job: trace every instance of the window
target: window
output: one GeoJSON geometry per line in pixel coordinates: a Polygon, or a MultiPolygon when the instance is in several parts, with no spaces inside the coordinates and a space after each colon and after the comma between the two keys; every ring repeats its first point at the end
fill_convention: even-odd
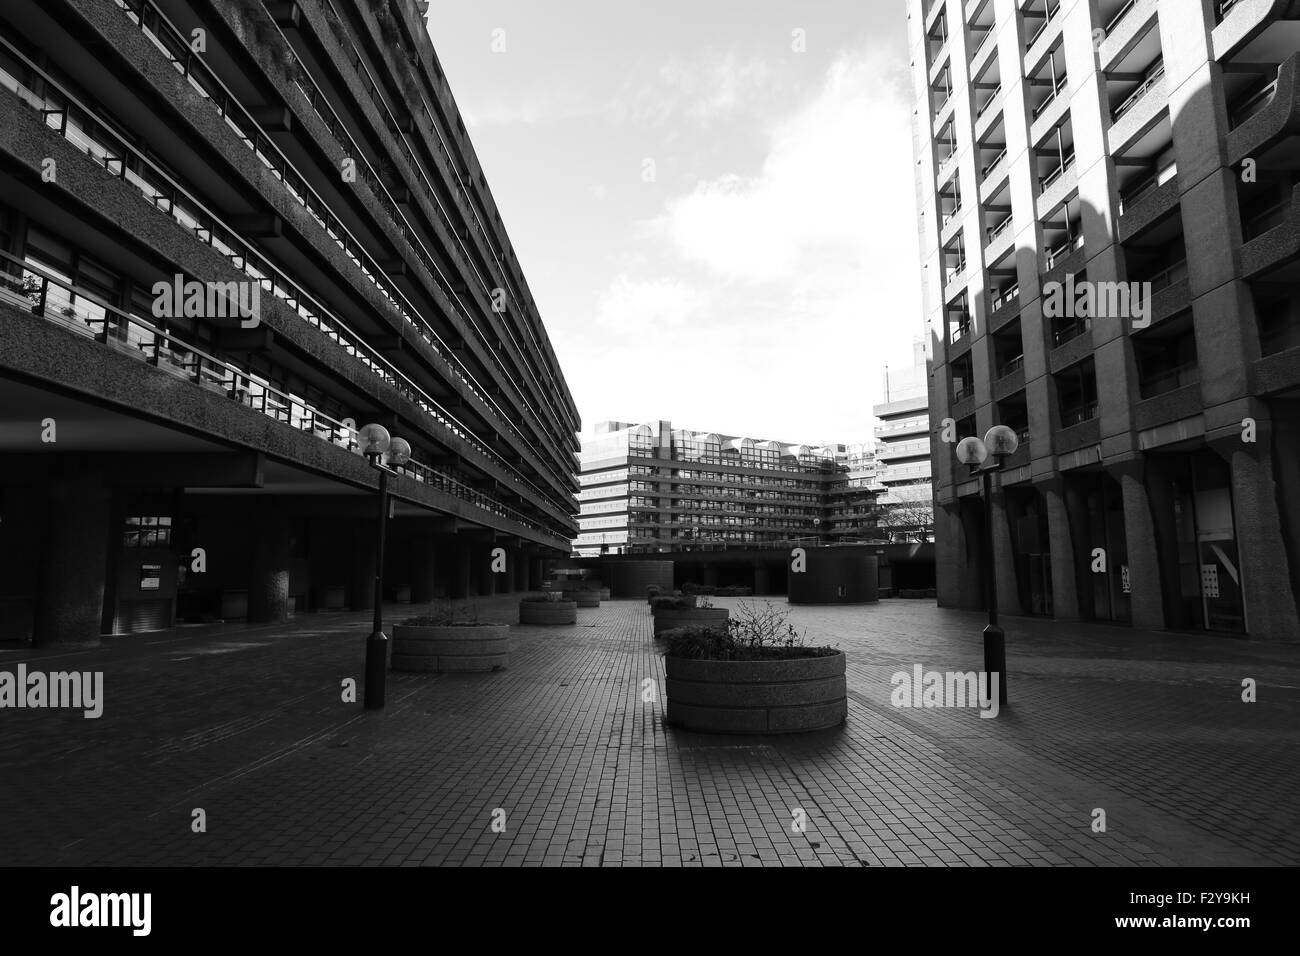
{"type": "Polygon", "coordinates": [[[126,518],[123,536],[123,546],[127,548],[164,548],[170,546],[172,518],[168,516],[140,516],[126,518]]]}

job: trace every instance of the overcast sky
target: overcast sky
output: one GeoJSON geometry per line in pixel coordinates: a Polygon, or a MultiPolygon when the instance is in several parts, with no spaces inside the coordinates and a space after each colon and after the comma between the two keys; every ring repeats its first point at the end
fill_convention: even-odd
{"type": "Polygon", "coordinates": [[[790,441],[860,441],[870,438],[883,368],[909,365],[912,340],[923,333],[916,237],[905,4],[895,0],[433,0],[430,33],[587,429],[598,421],[669,419],[679,426],[790,441]]]}

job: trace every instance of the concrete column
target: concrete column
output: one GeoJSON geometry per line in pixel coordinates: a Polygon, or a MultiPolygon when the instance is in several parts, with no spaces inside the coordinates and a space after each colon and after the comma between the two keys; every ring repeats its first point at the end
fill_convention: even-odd
{"type": "Polygon", "coordinates": [[[447,597],[453,599],[463,599],[471,595],[471,569],[470,556],[467,547],[453,535],[446,538],[445,556],[440,559],[440,566],[445,568],[445,579],[447,583],[447,597]]]}
{"type": "Polygon", "coordinates": [[[769,574],[767,565],[761,561],[756,561],[753,565],[753,593],[756,595],[764,595],[770,593],[769,574]]]}
{"type": "Polygon", "coordinates": [[[525,592],[529,590],[528,583],[528,572],[529,556],[521,549],[513,549],[510,556],[513,587],[514,592],[525,592]]]}
{"type": "Polygon", "coordinates": [[[701,566],[702,584],[706,586],[716,586],[718,579],[718,572],[715,564],[707,563],[701,566]]]}
{"type": "Polygon", "coordinates": [[[377,521],[377,517],[353,519],[351,523],[352,538],[349,568],[348,597],[350,610],[369,610],[374,608],[373,592],[376,569],[376,552],[377,521]]]}
{"type": "Polygon", "coordinates": [[[49,487],[43,533],[39,542],[39,559],[33,625],[33,643],[37,646],[99,643],[110,535],[111,495],[96,479],[58,480],[49,487]]]}
{"type": "MultiPolygon", "coordinates": [[[[1153,629],[1163,629],[1165,625],[1163,586],[1158,548],[1156,544],[1156,528],[1144,479],[1144,464],[1136,459],[1108,469],[1120,482],[1122,492],[1127,556],[1131,586],[1130,603],[1132,626],[1153,629]]],[[[1108,560],[1114,560],[1114,556],[1108,556],[1108,560]]]]}
{"type": "Polygon", "coordinates": [[[261,498],[250,510],[250,524],[248,541],[252,542],[248,591],[248,623],[282,623],[288,620],[292,547],[291,525],[282,508],[278,508],[274,498],[261,498]]]}
{"type": "Polygon", "coordinates": [[[1189,629],[1193,623],[1187,619],[1185,608],[1180,598],[1181,590],[1177,531],[1173,488],[1167,473],[1164,460],[1158,455],[1147,455],[1145,481],[1154,527],[1159,569],[1161,573],[1165,626],[1172,630],[1189,629]]]}
{"type": "Polygon", "coordinates": [[[1292,642],[1300,640],[1300,624],[1287,554],[1279,531],[1283,518],[1277,504],[1279,492],[1275,480],[1267,438],[1252,444],[1230,439],[1214,442],[1212,447],[1227,459],[1231,468],[1233,515],[1245,610],[1247,635],[1255,639],[1292,642]]]}
{"type": "Polygon", "coordinates": [[[1022,614],[1015,570],[1013,545],[1007,511],[1006,491],[1001,486],[1001,476],[996,474],[993,479],[992,529],[998,606],[1001,613],[1022,614]]]}
{"type": "Polygon", "coordinates": [[[480,544],[471,545],[470,553],[473,593],[479,596],[489,597],[495,595],[497,575],[491,571],[492,558],[491,553],[495,546],[491,543],[485,544],[480,544]]]}
{"type": "Polygon", "coordinates": [[[409,576],[411,584],[411,599],[413,604],[427,604],[436,597],[437,569],[437,539],[433,534],[417,525],[409,542],[407,550],[410,571],[409,576]]]}
{"type": "Polygon", "coordinates": [[[1053,617],[1058,620],[1068,621],[1080,619],[1079,590],[1079,579],[1064,481],[1057,478],[1040,483],[1039,488],[1046,506],[1049,530],[1049,546],[1052,576],[1053,617]]]}
{"type": "Polygon", "coordinates": [[[935,519],[936,588],[938,605],[946,607],[961,607],[961,578],[964,572],[964,538],[960,518],[958,501],[954,499],[942,504],[936,504],[935,519]]]}

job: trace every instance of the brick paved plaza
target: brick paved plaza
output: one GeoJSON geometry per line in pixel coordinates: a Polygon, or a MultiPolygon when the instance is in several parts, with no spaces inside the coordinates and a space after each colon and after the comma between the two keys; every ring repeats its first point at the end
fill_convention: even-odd
{"type": "MultiPolygon", "coordinates": [[[[318,864],[615,866],[1300,864],[1295,801],[1300,707],[1300,647],[1016,619],[1007,621],[1011,705],[993,720],[972,709],[897,709],[890,704],[890,676],[899,669],[980,670],[980,615],[934,608],[929,602],[894,600],[861,607],[791,608],[791,621],[817,643],[837,644],[848,652],[849,716],[842,729],[795,737],[707,737],[664,727],[663,671],[645,602],[611,602],[580,613],[577,627],[513,627],[509,668],[489,675],[390,675],[388,708],[375,714],[339,699],[342,678],[361,679],[367,614],[305,614],[287,626],[190,629],[116,639],[86,651],[0,650],[0,669],[103,670],[105,703],[100,720],[58,710],[0,710],[0,773],[7,796],[0,832],[0,865],[318,864]],[[1241,702],[1241,681],[1258,682],[1258,703],[1241,702]],[[191,832],[193,809],[206,811],[207,832],[191,832]],[[1093,809],[1106,810],[1106,832],[1092,832],[1093,809]],[[806,811],[806,833],[792,832],[795,809],[806,811]],[[646,678],[656,680],[657,700],[641,700],[646,678]],[[491,828],[496,809],[505,811],[505,833],[491,828]]],[[[517,596],[479,601],[481,616],[514,621],[517,596]]],[[[389,621],[413,613],[393,606],[389,621]]]]}

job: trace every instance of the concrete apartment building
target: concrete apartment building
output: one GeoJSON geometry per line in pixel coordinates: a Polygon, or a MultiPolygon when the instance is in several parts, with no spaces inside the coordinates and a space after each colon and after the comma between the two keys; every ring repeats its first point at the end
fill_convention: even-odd
{"type": "Polygon", "coordinates": [[[378,474],[359,452],[357,427],[374,421],[411,443],[412,459],[392,478],[386,576],[390,597],[420,601],[536,586],[547,558],[567,555],[574,533],[578,414],[434,51],[414,0],[43,0],[10,0],[0,7],[0,553],[0,637],[68,642],[216,617],[280,621],[292,610],[369,607],[374,577],[378,474]],[[507,557],[506,572],[489,570],[498,547],[507,557]]]}
{"type": "Polygon", "coordinates": [[[629,554],[654,554],[717,549],[772,549],[790,542],[831,543],[874,539],[875,523],[871,449],[867,446],[838,444],[815,447],[675,428],[667,420],[640,424],[610,421],[596,424],[590,434],[582,436],[579,533],[573,544],[574,557],[629,554]]]}
{"type": "Polygon", "coordinates": [[[884,401],[872,408],[875,419],[875,486],[879,491],[877,502],[883,511],[882,524],[905,532],[915,526],[919,535],[928,530],[922,527],[925,513],[932,509],[933,495],[929,408],[929,376],[924,339],[914,343],[913,363],[902,369],[886,369],[884,376],[884,401]]]}
{"type": "MultiPolygon", "coordinates": [[[[1002,473],[991,527],[1000,604],[1007,611],[1282,640],[1300,639],[1300,161],[1300,4],[1288,0],[910,0],[909,8],[918,199],[925,305],[932,340],[931,421],[935,438],[981,435],[996,422],[1015,428],[1022,442],[1002,473]],[[1108,304],[1088,306],[1081,287],[1107,288],[1108,304]],[[1118,284],[1152,297],[1125,307],[1118,284]],[[955,434],[939,431],[951,417],[955,434]]],[[[939,600],[946,605],[981,607],[982,512],[978,484],[953,457],[954,442],[935,441],[939,600]]]]}

